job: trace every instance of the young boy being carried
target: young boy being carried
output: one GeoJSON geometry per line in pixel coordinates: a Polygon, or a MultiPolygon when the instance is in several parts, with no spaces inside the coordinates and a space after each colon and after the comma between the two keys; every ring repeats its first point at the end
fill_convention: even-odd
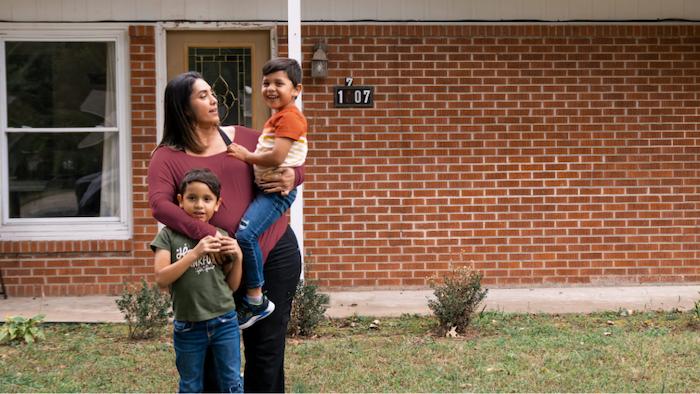
{"type": "MultiPolygon", "coordinates": [[[[180,375],[179,392],[202,392],[204,377],[204,360],[208,350],[212,351],[219,387],[226,392],[243,392],[240,374],[240,336],[235,305],[232,294],[239,286],[241,277],[241,253],[234,239],[227,236],[224,230],[218,229],[225,236],[219,237],[208,236],[197,242],[165,226],[150,245],[155,252],[154,264],[156,281],[161,288],[169,286],[172,298],[174,314],[174,345],[177,369],[180,375]],[[221,253],[225,262],[219,266],[211,253],[221,253]]],[[[193,169],[188,172],[181,183],[177,197],[180,206],[189,216],[207,223],[221,205],[220,186],[217,176],[207,169],[193,169]]]]}
{"type": "MultiPolygon", "coordinates": [[[[295,104],[295,100],[302,90],[301,79],[302,74],[300,65],[294,59],[284,58],[275,58],[263,65],[262,96],[267,106],[276,112],[268,119],[259,138],[255,152],[248,151],[245,147],[233,143],[228,146],[228,155],[254,165],[256,182],[260,182],[265,173],[280,167],[298,167],[304,163],[308,149],[306,137],[307,131],[307,121],[295,104]]],[[[262,253],[257,238],[273,223],[289,209],[296,196],[296,188],[287,194],[259,192],[243,216],[235,236],[243,253],[246,293],[239,306],[239,324],[242,329],[248,328],[257,321],[269,316],[274,310],[275,306],[261,291],[264,283],[262,253]]]]}

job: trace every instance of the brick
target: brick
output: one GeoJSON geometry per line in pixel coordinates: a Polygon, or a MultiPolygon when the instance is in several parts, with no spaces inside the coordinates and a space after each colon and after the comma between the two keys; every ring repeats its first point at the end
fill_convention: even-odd
{"type": "MultiPolygon", "coordinates": [[[[307,265],[307,276],[327,288],[426,287],[428,275],[444,273],[453,262],[471,262],[485,274],[484,283],[500,286],[697,282],[700,241],[697,235],[698,139],[698,26],[574,25],[304,25],[302,31],[304,58],[310,58],[313,43],[324,37],[332,49],[330,78],[305,81],[304,109],[313,126],[305,183],[305,243],[317,262],[307,265]],[[355,83],[375,86],[375,107],[367,109],[333,109],[332,87],[343,83],[345,75],[355,76],[355,83]]],[[[0,241],[0,259],[10,295],[118,293],[122,281],[150,274],[152,256],[146,247],[156,230],[147,202],[145,179],[150,152],[156,144],[155,33],[153,26],[131,25],[129,31],[134,209],[134,240],[10,242],[0,241]],[[36,273],[47,274],[45,283],[26,283],[36,273]],[[64,275],[50,276],[50,270],[63,271],[64,275]]],[[[277,26],[279,55],[287,54],[286,25],[277,26]]]]}

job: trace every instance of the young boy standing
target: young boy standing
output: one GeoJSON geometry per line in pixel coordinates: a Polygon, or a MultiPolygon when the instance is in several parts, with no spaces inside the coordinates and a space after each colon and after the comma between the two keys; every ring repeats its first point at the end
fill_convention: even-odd
{"type": "MultiPolygon", "coordinates": [[[[253,164],[256,181],[258,183],[264,174],[279,167],[298,167],[304,163],[308,149],[306,137],[307,131],[307,121],[295,104],[295,100],[302,90],[301,79],[302,74],[300,66],[296,60],[287,58],[276,58],[269,61],[263,66],[262,95],[266,105],[276,112],[266,121],[254,153],[249,151],[245,147],[231,143],[228,148],[228,155],[253,164]]],[[[285,195],[281,193],[264,193],[260,192],[245,212],[235,236],[243,253],[246,293],[239,308],[239,324],[242,329],[248,328],[257,321],[266,317],[273,312],[275,307],[261,291],[264,283],[262,254],[258,242],[258,237],[273,223],[289,209],[296,196],[296,189],[285,195]]]]}
{"type": "MultiPolygon", "coordinates": [[[[224,392],[243,392],[240,374],[240,335],[232,292],[240,285],[241,271],[241,254],[234,240],[226,235],[221,237],[208,236],[197,242],[166,227],[161,230],[150,246],[156,252],[154,265],[157,284],[162,287],[169,286],[173,302],[174,318],[174,346],[176,354],[176,364],[180,377],[179,392],[203,392],[204,361],[208,348],[212,351],[219,387],[224,392]],[[221,253],[226,262],[219,266],[212,257],[212,253],[221,253]]],[[[188,172],[181,183],[177,197],[180,207],[191,217],[207,223],[221,205],[219,180],[209,169],[193,169],[188,172]]]]}

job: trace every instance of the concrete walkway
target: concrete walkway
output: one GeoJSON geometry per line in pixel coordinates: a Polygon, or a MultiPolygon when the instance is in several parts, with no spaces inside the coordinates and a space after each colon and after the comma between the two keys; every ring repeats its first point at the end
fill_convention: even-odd
{"type": "MultiPolygon", "coordinates": [[[[676,308],[683,310],[692,308],[695,301],[700,300],[700,284],[679,286],[582,287],[558,288],[544,288],[490,289],[485,302],[486,310],[509,312],[550,313],[588,313],[598,311],[615,311],[623,308],[637,311],[646,310],[670,310],[676,308]]],[[[86,296],[84,297],[50,297],[42,298],[18,297],[0,298],[0,320],[4,321],[6,317],[18,315],[28,317],[44,313],[46,322],[122,322],[123,318],[115,303],[117,297],[101,296],[86,296]]],[[[432,290],[405,290],[403,291],[374,291],[330,292],[331,304],[325,315],[332,317],[346,317],[354,314],[379,317],[398,316],[404,313],[428,314],[427,300],[432,296],[432,290]]]]}

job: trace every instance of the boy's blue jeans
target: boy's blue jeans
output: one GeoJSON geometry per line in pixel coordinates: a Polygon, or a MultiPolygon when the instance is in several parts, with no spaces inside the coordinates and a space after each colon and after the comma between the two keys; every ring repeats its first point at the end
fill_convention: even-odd
{"type": "Polygon", "coordinates": [[[235,237],[242,251],[245,280],[245,285],[247,289],[262,287],[264,283],[263,270],[263,261],[262,254],[258,240],[259,236],[289,209],[295,199],[297,192],[295,188],[286,197],[278,193],[265,193],[259,192],[255,199],[249,206],[242,218],[237,233],[236,231],[235,237]]]}
{"type": "Polygon", "coordinates": [[[176,356],[176,365],[180,376],[179,393],[198,393],[203,391],[204,367],[205,356],[208,348],[212,349],[213,360],[219,387],[223,392],[240,393],[243,389],[240,372],[241,361],[240,346],[240,336],[236,311],[234,310],[213,319],[197,322],[174,320],[174,345],[176,356]]]}

